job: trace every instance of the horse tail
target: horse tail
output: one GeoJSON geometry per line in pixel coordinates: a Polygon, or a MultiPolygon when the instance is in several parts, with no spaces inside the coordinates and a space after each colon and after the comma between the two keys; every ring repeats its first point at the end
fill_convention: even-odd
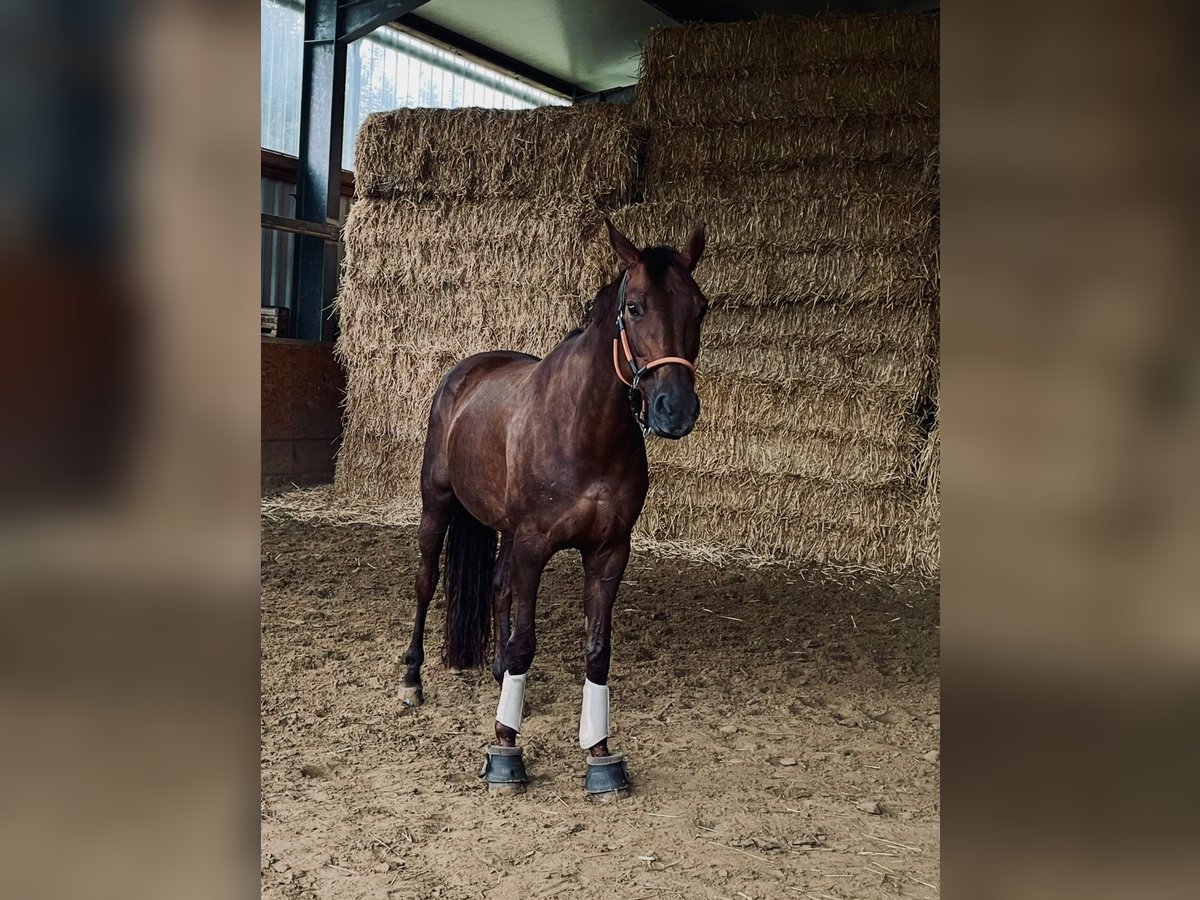
{"type": "Polygon", "coordinates": [[[446,666],[458,669],[478,668],[486,665],[491,636],[490,607],[498,534],[477,520],[457,501],[448,531],[445,567],[447,614],[442,660],[446,666]]]}

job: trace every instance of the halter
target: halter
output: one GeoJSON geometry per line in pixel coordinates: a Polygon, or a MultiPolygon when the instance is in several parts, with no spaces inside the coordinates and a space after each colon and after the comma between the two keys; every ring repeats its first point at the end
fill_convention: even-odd
{"type": "Polygon", "coordinates": [[[613,340],[613,360],[615,372],[620,380],[629,387],[629,399],[632,414],[645,435],[650,431],[647,418],[648,402],[639,389],[643,377],[649,372],[659,367],[670,364],[684,365],[694,376],[695,368],[693,363],[681,357],[669,356],[656,359],[639,368],[629,342],[625,317],[627,308],[626,289],[628,278],[628,269],[623,274],[619,287],[619,303],[616,321],[616,333],[613,340]],[[632,378],[627,378],[623,370],[620,359],[620,350],[623,350],[631,373],[632,378]]]}

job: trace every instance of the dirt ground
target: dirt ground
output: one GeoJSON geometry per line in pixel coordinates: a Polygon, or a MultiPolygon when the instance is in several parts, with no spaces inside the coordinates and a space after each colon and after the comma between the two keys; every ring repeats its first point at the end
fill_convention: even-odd
{"type": "Polygon", "coordinates": [[[546,573],[539,600],[538,650],[527,688],[523,741],[531,783],[523,797],[490,797],[476,776],[492,732],[498,688],[488,672],[454,674],[437,665],[444,615],[438,598],[430,615],[423,708],[408,711],[397,699],[398,663],[410,636],[416,529],[321,525],[283,520],[262,522],[262,894],[269,898],[621,898],[938,898],[939,873],[939,646],[937,595],[930,589],[837,585],[785,570],[725,568],[635,554],[618,598],[613,638],[611,747],[627,754],[635,791],[630,799],[602,806],[582,794],[583,755],[576,742],[583,670],[581,589],[578,554],[560,553],[546,573]]]}

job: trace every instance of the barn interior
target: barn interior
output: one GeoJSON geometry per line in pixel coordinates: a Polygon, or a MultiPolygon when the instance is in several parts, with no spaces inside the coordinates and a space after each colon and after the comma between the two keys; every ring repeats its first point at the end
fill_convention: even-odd
{"type": "Polygon", "coordinates": [[[939,836],[938,25],[939,2],[554,2],[263,0],[262,422],[263,554],[263,895],[275,897],[857,897],[937,897],[939,836]],[[525,797],[489,801],[474,778],[497,696],[489,672],[430,671],[424,708],[398,703],[396,665],[411,626],[422,421],[438,378],[459,357],[498,345],[542,355],[583,316],[596,289],[618,271],[600,226],[607,215],[639,244],[681,244],[695,220],[709,223],[710,252],[696,274],[714,307],[698,364],[704,424],[679,444],[650,443],[652,489],[617,606],[612,683],[616,742],[630,754],[634,796],[601,808],[578,791],[580,762],[572,739],[581,669],[578,556],[560,553],[544,578],[525,752],[538,776],[525,797]]]}

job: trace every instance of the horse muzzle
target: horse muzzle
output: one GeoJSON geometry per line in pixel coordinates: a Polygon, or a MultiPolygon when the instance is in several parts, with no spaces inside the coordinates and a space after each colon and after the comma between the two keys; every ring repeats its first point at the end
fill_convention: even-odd
{"type": "Polygon", "coordinates": [[[693,430],[700,413],[700,399],[693,389],[684,391],[663,391],[655,395],[649,404],[648,423],[652,432],[658,436],[673,440],[677,440],[686,436],[693,430]]]}

